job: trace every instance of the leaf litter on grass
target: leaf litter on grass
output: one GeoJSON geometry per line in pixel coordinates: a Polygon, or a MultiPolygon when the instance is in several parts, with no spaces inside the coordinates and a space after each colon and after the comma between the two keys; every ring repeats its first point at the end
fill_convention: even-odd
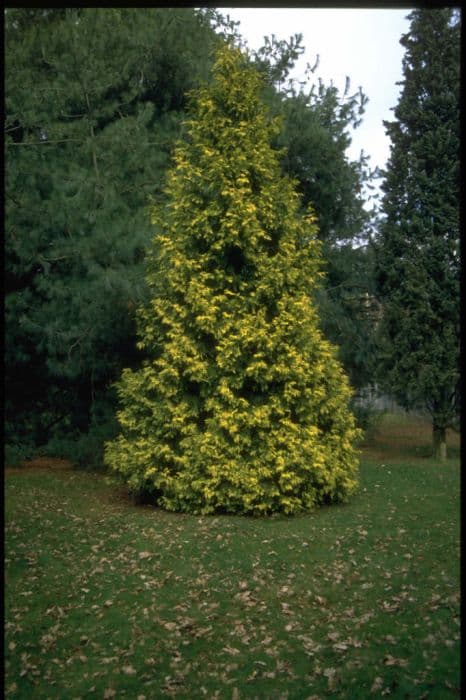
{"type": "Polygon", "coordinates": [[[112,489],[100,476],[76,473],[10,474],[6,481],[6,695],[13,697],[79,697],[91,692],[97,696],[193,697],[194,688],[207,698],[253,697],[347,697],[364,698],[372,695],[453,697],[459,685],[459,641],[458,478],[451,464],[440,472],[425,465],[420,493],[419,468],[385,461],[383,474],[376,462],[363,463],[361,492],[350,505],[322,509],[301,518],[265,520],[227,517],[192,517],[136,508],[112,500],[112,489]]]}

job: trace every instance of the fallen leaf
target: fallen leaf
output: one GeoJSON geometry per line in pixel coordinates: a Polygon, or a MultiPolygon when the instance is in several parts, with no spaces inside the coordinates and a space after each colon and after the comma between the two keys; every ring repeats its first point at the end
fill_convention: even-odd
{"type": "Polygon", "coordinates": [[[178,628],[178,627],[177,623],[173,622],[167,622],[163,623],[164,628],[168,630],[169,631],[173,631],[178,628]]]}
{"type": "Polygon", "coordinates": [[[232,655],[236,655],[240,653],[240,651],[239,650],[228,645],[224,647],[223,647],[222,651],[232,655]]]}
{"type": "Polygon", "coordinates": [[[404,667],[408,665],[408,661],[404,659],[394,657],[390,654],[385,657],[383,661],[384,665],[389,666],[397,666],[404,667]]]}
{"type": "Polygon", "coordinates": [[[122,667],[122,672],[126,675],[135,675],[136,673],[136,669],[130,665],[129,665],[122,667]]]}

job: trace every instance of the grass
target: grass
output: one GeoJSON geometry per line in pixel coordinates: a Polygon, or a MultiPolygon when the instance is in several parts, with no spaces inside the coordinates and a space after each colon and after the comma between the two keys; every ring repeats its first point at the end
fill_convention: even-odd
{"type": "Polygon", "coordinates": [[[363,448],[360,491],[349,504],[324,508],[304,517],[263,519],[175,515],[146,506],[136,507],[102,475],[57,468],[11,469],[6,474],[6,593],[5,597],[6,695],[12,698],[165,698],[273,699],[366,698],[377,697],[446,699],[459,696],[459,479],[458,440],[444,466],[424,457],[431,436],[424,421],[387,416],[379,432],[363,448]]]}

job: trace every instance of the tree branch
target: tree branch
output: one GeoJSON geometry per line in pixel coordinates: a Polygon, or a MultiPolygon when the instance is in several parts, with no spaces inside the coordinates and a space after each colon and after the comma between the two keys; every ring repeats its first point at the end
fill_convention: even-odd
{"type": "Polygon", "coordinates": [[[72,142],[76,142],[83,143],[84,141],[83,139],[79,139],[69,138],[71,139],[55,140],[47,140],[36,142],[23,142],[19,143],[11,142],[6,144],[7,148],[9,146],[41,146],[55,144],[72,142]]]}

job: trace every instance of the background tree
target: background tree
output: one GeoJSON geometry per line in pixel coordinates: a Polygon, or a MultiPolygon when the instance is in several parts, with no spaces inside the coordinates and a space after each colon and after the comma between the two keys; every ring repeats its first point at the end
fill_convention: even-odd
{"type": "MultiPolygon", "coordinates": [[[[161,188],[175,141],[182,133],[187,91],[209,78],[213,50],[227,39],[241,43],[236,24],[213,9],[28,9],[6,11],[6,166],[6,436],[8,444],[36,446],[87,463],[100,461],[103,441],[115,431],[113,382],[124,366],[137,366],[143,353],[135,352],[135,309],[147,296],[144,257],[152,235],[148,213],[150,197],[160,202],[165,196],[161,188]]],[[[305,98],[289,86],[288,75],[301,50],[299,36],[286,41],[268,40],[251,62],[266,78],[261,92],[275,114],[282,115],[284,127],[274,146],[288,147],[280,165],[296,179],[305,204],[314,201],[330,279],[339,278],[328,292],[324,286],[317,292],[327,335],[342,346],[342,358],[355,386],[362,376],[344,325],[366,278],[354,280],[354,270],[363,272],[366,255],[353,252],[352,240],[364,226],[361,187],[365,174],[347,160],[345,131],[356,125],[362,106],[360,96],[338,97],[336,91],[320,86],[305,98]],[[325,188],[334,182],[334,196],[328,196],[325,188]]],[[[365,328],[359,326],[356,335],[364,347],[365,328]]]]}
{"type": "MultiPolygon", "coordinates": [[[[7,432],[9,441],[47,443],[58,427],[76,439],[94,424],[105,424],[114,402],[107,389],[125,365],[134,363],[134,308],[146,293],[143,268],[144,252],[152,234],[147,209],[149,196],[158,198],[174,140],[180,133],[186,92],[209,75],[210,53],[222,40],[202,17],[189,9],[92,9],[53,10],[26,9],[6,11],[6,252],[7,432]]],[[[92,444],[84,457],[89,458],[98,445],[92,444]]]]}
{"type": "MultiPolygon", "coordinates": [[[[371,182],[376,172],[369,169],[367,156],[361,153],[359,160],[351,161],[346,152],[351,143],[351,132],[360,125],[368,99],[360,89],[352,93],[349,76],[342,95],[333,84],[326,85],[314,76],[319,62],[307,68],[305,80],[301,83],[289,79],[291,67],[303,51],[301,35],[297,34],[288,41],[279,41],[273,36],[255,54],[255,64],[267,78],[263,95],[273,114],[280,115],[284,125],[273,145],[283,149],[281,163],[283,171],[296,179],[303,210],[311,204],[315,210],[327,275],[316,293],[324,335],[339,347],[339,354],[352,385],[360,393],[374,383],[374,339],[376,303],[373,286],[373,256],[369,245],[375,210],[367,206],[367,191],[374,189],[371,182]]],[[[358,418],[364,426],[369,412],[354,404],[358,418]]]]}
{"type": "Polygon", "coordinates": [[[338,346],[340,358],[354,388],[360,392],[373,382],[374,314],[372,255],[368,245],[373,213],[365,204],[364,186],[371,187],[372,174],[367,164],[367,156],[361,155],[359,161],[349,161],[347,150],[351,143],[351,131],[360,124],[367,100],[361,90],[350,95],[348,78],[345,93],[341,96],[333,85],[325,86],[320,79],[316,84],[309,73],[310,89],[292,90],[283,103],[285,129],[277,144],[285,147],[283,169],[297,179],[303,207],[311,204],[315,207],[326,273],[325,280],[316,292],[322,328],[327,338],[338,346]]]}
{"type": "Polygon", "coordinates": [[[292,180],[281,175],[278,153],[269,146],[277,122],[269,123],[260,95],[258,75],[238,49],[223,48],[218,54],[212,85],[197,92],[187,127],[187,141],[178,145],[167,185],[167,204],[154,208],[157,253],[148,277],[152,299],[140,312],[140,345],[150,357],[138,371],[125,370],[119,386],[121,435],[106,448],[107,463],[136,491],[145,490],[167,509],[195,512],[293,513],[310,509],[317,504],[345,499],[354,489],[357,464],[354,442],[358,434],[349,407],[350,389],[333,347],[322,335],[310,293],[319,280],[320,253],[313,216],[302,218],[292,180]]]}
{"type": "Polygon", "coordinates": [[[459,178],[459,72],[460,24],[458,15],[451,9],[420,10],[410,13],[410,31],[400,39],[404,48],[402,92],[395,113],[395,121],[385,123],[392,142],[390,158],[385,176],[382,210],[384,215],[376,248],[378,294],[383,306],[383,317],[380,329],[380,382],[406,409],[425,408],[432,417],[435,454],[442,457],[446,455],[446,430],[457,417],[459,408],[459,178]]]}

